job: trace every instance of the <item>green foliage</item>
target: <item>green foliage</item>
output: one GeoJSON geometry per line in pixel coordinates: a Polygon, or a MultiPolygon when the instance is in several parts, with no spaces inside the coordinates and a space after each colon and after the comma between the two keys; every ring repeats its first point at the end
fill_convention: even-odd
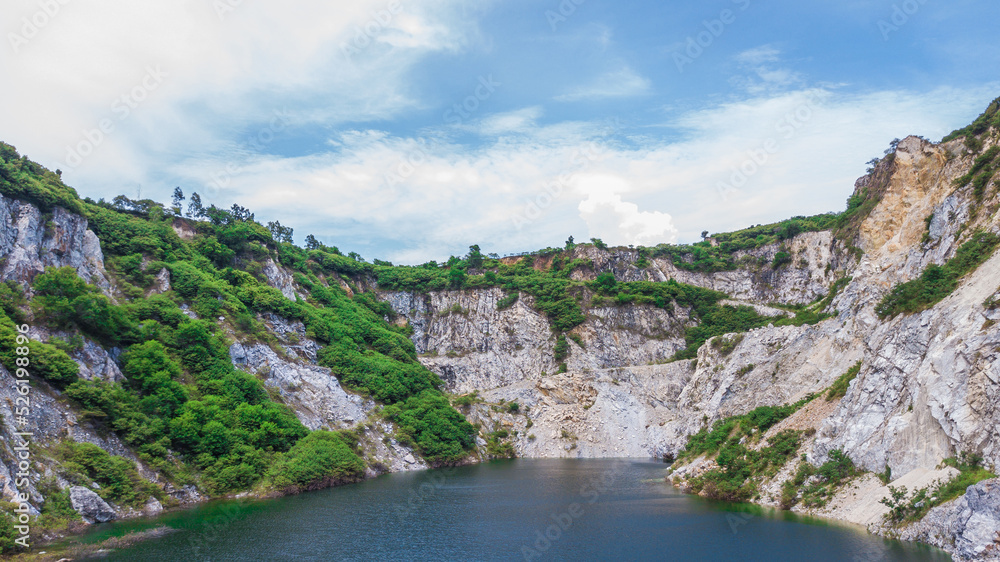
{"type": "Polygon", "coordinates": [[[114,345],[131,340],[133,336],[132,332],[135,327],[124,308],[114,305],[98,288],[83,281],[72,267],[49,268],[34,278],[33,285],[35,295],[31,304],[36,316],[45,320],[53,327],[64,329],[76,327],[102,341],[114,345]]]}
{"type": "Polygon", "coordinates": [[[778,269],[783,266],[791,263],[792,259],[791,255],[787,252],[782,250],[777,252],[771,264],[771,269],[778,269]]]}
{"type": "Polygon", "coordinates": [[[13,322],[3,315],[0,319],[0,362],[13,374],[20,366],[18,362],[19,357],[23,366],[26,357],[28,364],[24,367],[30,375],[42,378],[58,388],[62,388],[72,383],[78,379],[79,367],[66,353],[55,346],[28,339],[23,334],[19,334],[13,322]],[[28,355],[16,353],[19,348],[27,347],[28,355]]]}
{"type": "Polygon", "coordinates": [[[850,382],[854,380],[860,371],[862,361],[859,361],[850,368],[833,383],[826,394],[826,401],[831,401],[846,395],[850,382]]]}
{"type": "Polygon", "coordinates": [[[21,547],[14,542],[20,536],[16,531],[14,527],[15,523],[14,519],[4,510],[0,510],[0,555],[9,554],[18,551],[21,547]]]}
{"type": "Polygon", "coordinates": [[[890,318],[902,313],[916,313],[932,307],[953,292],[957,287],[962,277],[973,271],[990,257],[1000,242],[1000,237],[990,232],[977,232],[957,250],[956,255],[942,266],[932,265],[923,271],[920,277],[894,287],[882,300],[875,309],[880,318],[890,318]]]}
{"type": "Polygon", "coordinates": [[[0,142],[0,192],[5,196],[35,204],[42,212],[52,212],[57,206],[74,213],[82,213],[82,204],[75,190],[67,186],[62,182],[60,174],[51,171],[24,156],[19,155],[14,147],[6,143],[0,142]]]}
{"type": "Polygon", "coordinates": [[[799,233],[828,230],[836,226],[842,215],[824,214],[808,217],[796,217],[777,223],[757,226],[729,233],[714,234],[715,246],[707,240],[689,245],[674,245],[662,244],[651,249],[650,257],[664,257],[670,259],[675,266],[690,271],[712,272],[736,269],[740,265],[734,256],[736,252],[750,250],[792,239],[799,233]]]}
{"type": "Polygon", "coordinates": [[[519,292],[511,292],[503,297],[498,301],[496,306],[497,310],[503,310],[512,306],[518,301],[519,297],[519,292]]]}
{"type": "Polygon", "coordinates": [[[486,452],[488,457],[493,459],[502,458],[514,458],[516,455],[512,442],[509,440],[510,436],[509,432],[505,429],[499,429],[488,434],[486,439],[487,443],[486,452]]]}
{"type": "Polygon", "coordinates": [[[719,352],[722,357],[728,356],[743,340],[744,336],[741,334],[736,334],[729,336],[720,336],[712,340],[711,347],[719,352]]]}
{"type": "Polygon", "coordinates": [[[446,397],[439,392],[427,390],[402,402],[388,406],[383,411],[384,416],[395,423],[400,434],[414,442],[422,456],[432,463],[438,464],[455,462],[465,457],[468,451],[474,446],[475,428],[465,420],[463,416],[451,407],[446,397]]]}
{"type": "Polygon", "coordinates": [[[991,102],[984,112],[971,124],[961,129],[956,130],[943,138],[941,142],[947,142],[959,138],[966,138],[978,136],[985,132],[991,127],[1000,129],[1000,97],[991,102]]]}
{"type": "Polygon", "coordinates": [[[804,462],[800,466],[793,481],[796,486],[802,486],[806,478],[815,475],[820,476],[818,481],[802,488],[802,502],[809,507],[822,507],[835,493],[837,488],[846,481],[856,476],[860,473],[851,460],[842,450],[836,449],[829,452],[829,460],[817,468],[804,462]]]}
{"type": "Polygon", "coordinates": [[[765,406],[759,407],[743,415],[718,420],[710,427],[706,427],[689,437],[687,444],[677,460],[687,460],[703,455],[711,455],[716,453],[725,445],[738,444],[741,439],[761,435],[769,429],[798,410],[814,397],[810,396],[792,405],[774,406],[765,406]]]}
{"type": "Polygon", "coordinates": [[[160,489],[140,476],[136,468],[135,463],[123,457],[112,456],[98,446],[88,443],[78,443],[67,439],[53,448],[53,456],[61,463],[60,468],[65,478],[76,485],[91,486],[94,481],[101,486],[95,491],[105,500],[115,504],[136,507],[140,506],[152,496],[163,497],[160,489]]]}
{"type": "Polygon", "coordinates": [[[569,347],[565,335],[561,334],[557,337],[557,341],[554,347],[554,358],[557,363],[562,363],[569,354],[569,347]]]}
{"type": "Polygon", "coordinates": [[[286,453],[280,455],[268,471],[267,478],[270,484],[276,488],[286,490],[305,490],[358,480],[363,476],[365,464],[339,434],[326,431],[315,431],[300,440],[286,453]]]}
{"type": "Polygon", "coordinates": [[[801,442],[801,431],[785,430],[770,438],[769,445],[758,450],[750,449],[739,443],[737,439],[730,439],[722,447],[716,459],[719,469],[710,470],[688,482],[693,491],[700,492],[710,498],[728,501],[747,501],[757,496],[757,488],[760,478],[773,477],[777,472],[797,451],[801,442]]]}

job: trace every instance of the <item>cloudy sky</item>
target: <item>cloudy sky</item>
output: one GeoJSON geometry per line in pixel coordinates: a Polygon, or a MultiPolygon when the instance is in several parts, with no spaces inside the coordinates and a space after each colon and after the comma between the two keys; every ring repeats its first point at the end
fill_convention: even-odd
{"type": "Polygon", "coordinates": [[[691,241],[703,230],[723,231],[799,215],[841,210],[867,160],[882,153],[892,138],[918,133],[934,140],[972,120],[999,92],[1000,47],[995,40],[1000,4],[986,0],[665,1],[661,0],[302,0],[282,3],[262,0],[6,0],[0,8],[2,79],[0,94],[0,138],[64,176],[84,196],[111,198],[119,193],[167,201],[175,185],[219,206],[248,206],[261,221],[278,220],[294,229],[297,242],[310,233],[342,250],[407,264],[463,253],[473,242],[501,255],[595,237],[616,245],[691,241]]]}

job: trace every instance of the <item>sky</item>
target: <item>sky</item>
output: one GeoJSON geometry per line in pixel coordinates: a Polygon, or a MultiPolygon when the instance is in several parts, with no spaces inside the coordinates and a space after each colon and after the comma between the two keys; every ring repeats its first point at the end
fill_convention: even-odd
{"type": "Polygon", "coordinates": [[[1000,4],[986,0],[647,1],[637,0],[304,0],[283,3],[258,0],[102,0],[6,0],[0,8],[0,108],[0,139],[62,175],[82,196],[110,199],[118,194],[167,202],[175,186],[222,208],[237,203],[254,211],[259,222],[278,221],[293,228],[298,244],[309,234],[346,252],[410,265],[465,254],[471,243],[501,255],[596,238],[615,245],[693,242],[703,230],[722,232],[796,216],[841,211],[867,161],[882,154],[892,140],[914,133],[935,140],[973,120],[1000,91],[1000,46],[995,39],[1000,4]]]}

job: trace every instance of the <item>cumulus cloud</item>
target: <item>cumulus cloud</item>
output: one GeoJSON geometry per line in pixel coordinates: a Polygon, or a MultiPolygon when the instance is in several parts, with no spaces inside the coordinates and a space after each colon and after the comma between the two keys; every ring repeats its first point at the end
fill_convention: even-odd
{"type": "Polygon", "coordinates": [[[581,218],[587,223],[590,237],[601,238],[604,242],[614,245],[651,245],[676,242],[677,232],[670,215],[657,211],[640,211],[638,205],[622,200],[621,193],[629,190],[628,182],[619,177],[601,174],[594,174],[579,178],[576,189],[587,194],[587,198],[580,202],[578,206],[581,218]]]}

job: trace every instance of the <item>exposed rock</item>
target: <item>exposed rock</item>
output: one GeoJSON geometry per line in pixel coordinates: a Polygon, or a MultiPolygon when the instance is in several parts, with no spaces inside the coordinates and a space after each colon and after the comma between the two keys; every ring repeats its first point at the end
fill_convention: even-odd
{"type": "Polygon", "coordinates": [[[904,529],[900,537],[905,540],[916,540],[934,545],[950,551],[957,560],[1000,560],[1000,480],[993,479],[980,482],[968,488],[964,495],[946,504],[934,508],[919,522],[904,529]]]}
{"type": "Polygon", "coordinates": [[[243,345],[238,343],[232,345],[229,352],[234,364],[251,372],[263,374],[266,385],[277,388],[286,403],[292,406],[301,422],[310,429],[328,428],[332,429],[349,428],[367,418],[368,413],[374,406],[374,402],[346,392],[328,368],[296,363],[282,358],[265,344],[243,345]]]}
{"type": "Polygon", "coordinates": [[[112,353],[118,354],[120,350],[113,349],[110,353],[98,344],[89,339],[85,339],[82,348],[72,353],[71,357],[77,362],[80,368],[80,377],[86,380],[102,380],[108,382],[120,382],[126,379],[121,372],[112,353]]]}
{"type": "Polygon", "coordinates": [[[87,220],[83,217],[68,212],[61,208],[55,208],[50,216],[43,215],[37,207],[0,195],[0,260],[0,280],[14,280],[27,287],[35,276],[50,266],[57,267],[70,266],[76,269],[81,278],[101,288],[106,294],[110,294],[110,283],[107,279],[99,240],[93,232],[87,229],[87,220]]]}
{"type": "Polygon", "coordinates": [[[293,276],[283,268],[274,262],[272,258],[267,258],[263,263],[263,268],[262,272],[266,278],[269,285],[280,290],[287,299],[294,301],[297,295],[295,290],[293,276]]]}
{"type": "Polygon", "coordinates": [[[159,514],[163,511],[163,507],[161,503],[154,497],[150,497],[144,505],[143,511],[145,515],[150,516],[159,514]]]}
{"type": "Polygon", "coordinates": [[[98,494],[87,488],[80,486],[74,486],[70,488],[70,498],[73,509],[79,513],[85,522],[90,524],[107,522],[116,518],[116,511],[102,499],[98,494]]]}

